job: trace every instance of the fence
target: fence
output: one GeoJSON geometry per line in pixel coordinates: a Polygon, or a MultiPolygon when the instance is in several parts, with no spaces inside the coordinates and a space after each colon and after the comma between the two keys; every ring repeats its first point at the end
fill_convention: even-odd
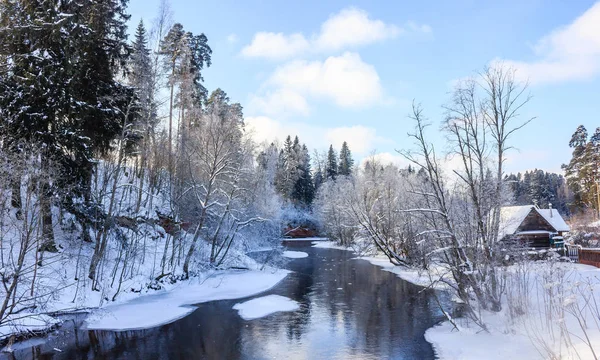
{"type": "Polygon", "coordinates": [[[579,252],[581,248],[580,246],[576,245],[569,245],[565,244],[565,247],[567,251],[567,254],[570,260],[574,262],[579,262],[579,252]]]}
{"type": "Polygon", "coordinates": [[[579,249],[579,261],[580,263],[594,266],[600,268],[600,249],[579,249]]]}

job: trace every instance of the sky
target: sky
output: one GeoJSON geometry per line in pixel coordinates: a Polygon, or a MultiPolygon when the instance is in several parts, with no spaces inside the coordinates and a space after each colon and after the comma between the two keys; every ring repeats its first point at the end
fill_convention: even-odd
{"type": "MultiPolygon", "coordinates": [[[[343,141],[347,141],[357,161],[376,152],[383,159],[403,164],[405,160],[395,151],[414,147],[408,135],[415,126],[408,116],[413,101],[420,103],[431,124],[428,135],[441,154],[448,147],[440,128],[444,115],[443,105],[448,103],[455,81],[474,75],[488,65],[498,61],[515,69],[518,80],[527,81],[532,99],[520,113],[522,120],[536,118],[512,137],[511,144],[516,148],[508,153],[507,172],[518,172],[536,168],[556,172],[570,159],[571,152],[568,143],[577,126],[583,124],[591,134],[600,124],[600,1],[524,0],[490,1],[465,0],[447,1],[305,1],[299,2],[268,0],[216,1],[171,0],[173,19],[195,34],[205,33],[213,51],[212,66],[204,70],[205,85],[210,90],[221,88],[244,107],[246,127],[258,141],[270,141],[296,135],[311,149],[326,150],[332,143],[338,150],[343,141]]],[[[157,12],[159,0],[130,0],[129,7],[131,32],[142,18],[149,27],[157,12]]]]}

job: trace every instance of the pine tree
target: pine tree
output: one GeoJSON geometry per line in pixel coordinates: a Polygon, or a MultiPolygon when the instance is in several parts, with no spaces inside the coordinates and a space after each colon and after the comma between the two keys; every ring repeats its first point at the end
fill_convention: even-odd
{"type": "Polygon", "coordinates": [[[600,137],[600,129],[597,129],[594,135],[599,134],[588,141],[588,133],[584,126],[580,125],[572,136],[569,145],[573,149],[572,156],[569,164],[563,165],[568,184],[575,194],[574,205],[578,208],[591,207],[597,210],[599,209],[599,193],[597,184],[599,180],[598,177],[599,153],[600,141],[596,140],[600,137]]]}
{"type": "Polygon", "coordinates": [[[337,156],[335,150],[334,150],[332,145],[330,145],[330,146],[327,157],[326,170],[325,168],[326,175],[326,179],[329,180],[335,180],[338,174],[337,161],[337,156]]]}
{"type": "Polygon", "coordinates": [[[208,45],[207,38],[204,34],[195,36],[189,32],[185,32],[181,24],[176,22],[161,42],[160,54],[164,55],[164,66],[168,73],[168,81],[170,94],[169,99],[169,118],[168,135],[169,169],[173,170],[172,152],[173,130],[173,111],[176,106],[180,111],[180,123],[182,128],[184,134],[188,125],[186,119],[185,112],[189,110],[194,106],[199,106],[201,101],[206,98],[207,90],[202,84],[203,79],[201,73],[204,66],[210,66],[212,50],[208,45]]]}
{"type": "Polygon", "coordinates": [[[338,168],[339,175],[347,176],[351,175],[353,169],[354,161],[352,158],[351,152],[348,146],[346,141],[344,141],[341,148],[339,158],[339,170],[338,168]]]}

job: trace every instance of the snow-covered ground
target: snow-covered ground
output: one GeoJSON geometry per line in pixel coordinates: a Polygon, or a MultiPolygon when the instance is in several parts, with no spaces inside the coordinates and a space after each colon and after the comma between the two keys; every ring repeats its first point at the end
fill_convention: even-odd
{"type": "Polygon", "coordinates": [[[238,310],[240,317],[246,320],[251,320],[259,318],[278,312],[285,312],[297,310],[299,308],[299,304],[295,301],[283,296],[275,295],[270,295],[262,297],[256,298],[245,302],[234,305],[233,309],[238,310]]]}
{"type": "Polygon", "coordinates": [[[273,271],[238,271],[220,272],[204,278],[196,278],[187,282],[174,285],[173,287],[160,293],[141,297],[118,305],[110,305],[95,311],[85,320],[88,329],[127,330],[149,328],[154,327],[172,322],[187,315],[196,309],[191,305],[209,301],[242,298],[254,295],[265,291],[273,287],[286,276],[289,272],[285,270],[275,270],[273,271]]]}
{"type": "Polygon", "coordinates": [[[18,314],[12,314],[8,316],[3,325],[0,326],[0,340],[3,340],[11,334],[26,333],[32,333],[34,334],[39,331],[43,331],[56,325],[60,324],[60,321],[50,316],[42,314],[26,313],[20,313],[18,314]]]}
{"type": "Polygon", "coordinates": [[[308,257],[308,254],[306,252],[296,251],[284,251],[282,255],[283,256],[289,258],[295,259],[299,258],[303,258],[308,257]]]}
{"type": "MultiPolygon", "coordinates": [[[[484,331],[467,318],[454,319],[458,326],[458,330],[446,321],[428,330],[425,335],[427,341],[431,343],[440,360],[513,359],[595,359],[600,352],[600,269],[586,265],[554,262],[529,262],[523,264],[511,266],[506,271],[507,294],[503,297],[503,310],[497,313],[482,311],[481,316],[489,331],[484,331]],[[590,346],[594,348],[594,356],[590,346]]],[[[444,269],[440,266],[435,268],[431,277],[427,272],[392,265],[384,256],[356,258],[366,260],[375,265],[396,274],[401,278],[417,285],[434,287],[442,290],[447,287],[438,282],[432,285],[432,281],[444,275],[444,269]]]]}

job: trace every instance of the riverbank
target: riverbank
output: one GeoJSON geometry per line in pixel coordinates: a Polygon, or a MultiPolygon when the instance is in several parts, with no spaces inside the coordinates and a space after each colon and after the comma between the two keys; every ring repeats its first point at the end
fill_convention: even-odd
{"type": "MultiPolygon", "coordinates": [[[[489,360],[518,359],[595,359],[599,353],[600,335],[600,306],[600,269],[587,265],[549,261],[532,261],[501,269],[505,272],[506,290],[502,303],[503,310],[497,313],[482,311],[481,318],[488,328],[486,332],[467,318],[452,319],[459,327],[455,328],[448,320],[427,329],[425,339],[432,345],[439,360],[476,360],[484,358],[489,360]]],[[[356,257],[365,260],[415,285],[444,291],[450,288],[439,279],[451,280],[449,273],[441,266],[433,267],[431,272],[392,265],[384,255],[356,257]]],[[[335,248],[350,251],[354,250],[328,242],[312,245],[323,248],[335,248]]]]}
{"type": "Polygon", "coordinates": [[[74,297],[69,288],[63,290],[55,301],[47,305],[46,309],[52,309],[50,313],[22,313],[8,318],[0,329],[0,341],[10,343],[1,350],[11,352],[10,336],[17,341],[46,334],[61,325],[60,316],[65,313],[82,312],[88,313],[84,326],[90,329],[102,329],[119,331],[150,328],[173,322],[189,314],[195,309],[194,304],[210,301],[243,298],[263,292],[272,288],[288,275],[290,271],[269,267],[259,270],[263,266],[252,261],[245,261],[245,266],[252,267],[247,270],[217,270],[203,272],[189,279],[172,283],[169,281],[159,282],[160,288],[156,290],[146,287],[141,291],[128,291],[114,301],[98,299],[99,293],[90,291],[84,302],[74,303],[66,300],[74,297]],[[100,304],[94,307],[94,303],[100,304]]]}
{"type": "MultiPolygon", "coordinates": [[[[506,268],[506,292],[503,298],[503,310],[497,313],[482,311],[480,316],[487,328],[486,332],[467,318],[452,319],[459,327],[454,327],[449,321],[445,321],[427,330],[425,337],[432,345],[439,360],[476,360],[485,358],[490,360],[517,359],[594,359],[598,353],[600,341],[600,324],[597,319],[600,314],[600,309],[597,302],[600,298],[600,269],[588,265],[539,261],[517,265],[506,268]],[[491,348],[497,349],[490,353],[491,348]]],[[[385,256],[359,257],[390,272],[403,279],[419,286],[430,287],[440,290],[448,290],[448,286],[438,281],[444,274],[444,267],[434,267],[431,275],[426,271],[391,265],[385,256]]]]}
{"type": "MultiPolygon", "coordinates": [[[[172,295],[145,296],[116,308],[117,316],[127,316],[129,312],[143,312],[149,319],[159,315],[163,310],[172,313],[180,307],[193,312],[168,324],[140,330],[91,330],[82,315],[74,321],[65,318],[63,326],[35,343],[27,342],[15,345],[14,359],[36,359],[53,358],[60,359],[83,358],[119,359],[133,357],[152,358],[159,354],[165,358],[249,359],[260,358],[310,358],[413,359],[434,360],[432,346],[424,338],[425,331],[443,318],[433,299],[432,293],[398,278],[365,261],[357,261],[351,252],[332,249],[313,248],[310,243],[290,245],[286,250],[305,253],[309,256],[284,259],[278,265],[290,272],[273,287],[266,291],[240,299],[201,302],[190,308],[179,297],[187,297],[193,301],[213,299],[213,291],[221,291],[227,288],[236,292],[242,287],[254,285],[256,278],[247,272],[232,271],[233,275],[249,276],[232,281],[215,276],[203,282],[200,287],[180,286],[178,290],[170,289],[172,295]],[[148,312],[137,306],[138,302],[150,303],[148,312]],[[196,295],[207,296],[201,300],[196,295]]],[[[101,321],[116,322],[115,313],[100,309],[101,321]]],[[[261,254],[252,254],[258,264],[271,255],[267,250],[261,254]]],[[[125,329],[121,318],[117,325],[125,329]]],[[[114,328],[113,324],[105,324],[107,328],[114,328]]]]}

